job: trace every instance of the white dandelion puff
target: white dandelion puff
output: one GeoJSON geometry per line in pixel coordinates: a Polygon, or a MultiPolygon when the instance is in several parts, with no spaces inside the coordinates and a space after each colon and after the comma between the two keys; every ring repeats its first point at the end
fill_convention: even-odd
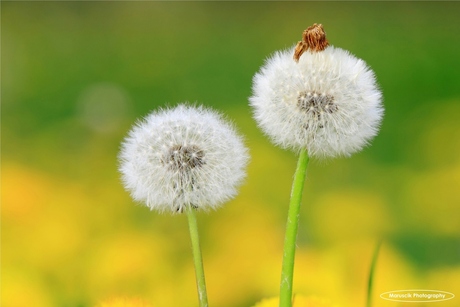
{"type": "Polygon", "coordinates": [[[134,126],[124,141],[119,155],[120,165],[119,169],[125,186],[135,200],[146,204],[150,209],[160,211],[181,212],[189,206],[199,209],[214,209],[235,196],[238,188],[245,176],[245,171],[249,156],[241,138],[232,125],[224,120],[221,115],[203,107],[193,107],[182,104],[172,109],[166,109],[153,112],[134,126]]]}
{"type": "Polygon", "coordinates": [[[359,59],[342,49],[329,46],[324,36],[315,49],[314,43],[299,42],[296,47],[277,52],[267,59],[265,64],[253,78],[253,95],[249,98],[257,124],[273,142],[281,147],[296,150],[307,149],[309,156],[322,157],[348,156],[362,149],[377,133],[383,116],[382,95],[377,85],[374,73],[363,60],[359,59]]]}

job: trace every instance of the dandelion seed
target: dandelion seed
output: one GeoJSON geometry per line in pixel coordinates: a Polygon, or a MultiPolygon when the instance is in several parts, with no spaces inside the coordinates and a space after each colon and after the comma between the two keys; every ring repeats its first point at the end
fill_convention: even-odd
{"type": "Polygon", "coordinates": [[[325,157],[348,156],[362,149],[377,133],[383,116],[382,95],[377,85],[373,71],[361,60],[352,55],[348,51],[328,45],[322,25],[315,25],[304,31],[304,40],[295,47],[277,52],[267,59],[266,63],[253,78],[253,95],[249,98],[257,124],[271,139],[277,145],[297,151],[305,148],[311,157],[325,157]],[[311,37],[305,37],[309,29],[313,33],[311,37]]]}
{"type": "Polygon", "coordinates": [[[245,176],[245,169],[249,156],[240,136],[236,132],[232,125],[224,121],[219,114],[203,107],[194,107],[183,104],[173,109],[167,109],[154,112],[135,125],[123,143],[119,157],[120,161],[120,170],[125,187],[136,201],[144,202],[150,209],[159,211],[182,212],[189,206],[199,209],[214,209],[236,195],[238,188],[245,176]]]}

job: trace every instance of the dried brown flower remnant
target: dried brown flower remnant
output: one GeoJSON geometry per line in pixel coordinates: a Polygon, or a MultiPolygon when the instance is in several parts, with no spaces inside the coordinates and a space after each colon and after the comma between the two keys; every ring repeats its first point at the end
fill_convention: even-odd
{"type": "Polygon", "coordinates": [[[301,56],[305,51],[310,50],[310,52],[318,52],[324,50],[329,44],[326,38],[326,34],[323,28],[322,24],[315,24],[314,24],[303,31],[302,40],[303,41],[299,41],[295,48],[294,59],[297,63],[301,56]]]}

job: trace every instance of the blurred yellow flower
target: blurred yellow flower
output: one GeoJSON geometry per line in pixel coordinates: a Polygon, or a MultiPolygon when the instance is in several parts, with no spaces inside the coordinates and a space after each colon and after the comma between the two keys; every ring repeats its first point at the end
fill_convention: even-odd
{"type": "MultiPolygon", "coordinates": [[[[333,307],[335,306],[331,304],[329,300],[312,296],[305,297],[305,296],[298,295],[294,295],[293,303],[293,307],[333,307]]],[[[277,307],[279,302],[278,303],[279,299],[280,298],[276,297],[275,298],[265,299],[261,301],[252,307],[277,307]]]]}
{"type": "Polygon", "coordinates": [[[143,300],[142,300],[138,298],[114,298],[103,301],[96,305],[96,307],[151,307],[152,305],[143,300]]]}

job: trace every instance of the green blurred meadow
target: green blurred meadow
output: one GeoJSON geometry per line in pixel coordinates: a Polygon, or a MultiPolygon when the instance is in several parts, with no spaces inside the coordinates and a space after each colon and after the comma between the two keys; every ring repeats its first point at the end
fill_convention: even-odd
{"type": "Polygon", "coordinates": [[[381,131],[369,147],[350,158],[310,162],[301,213],[294,286],[295,293],[324,297],[342,307],[365,306],[368,272],[374,247],[379,237],[384,239],[375,274],[374,306],[406,306],[378,298],[385,291],[408,289],[436,289],[456,294],[453,300],[430,304],[414,303],[410,306],[459,306],[460,290],[460,34],[460,2],[50,2],[1,2],[1,98],[2,102],[1,213],[1,307],[92,306],[113,298],[138,298],[156,306],[198,306],[186,216],[159,215],[132,201],[121,185],[117,168],[118,146],[135,120],[160,107],[186,101],[205,104],[227,114],[244,136],[252,157],[240,195],[218,211],[198,214],[210,306],[247,307],[264,298],[278,295],[284,231],[291,182],[296,162],[295,154],[273,146],[253,122],[248,104],[252,77],[270,53],[294,45],[304,29],[315,22],[324,24],[330,44],[346,49],[367,62],[374,70],[382,90],[386,112],[381,131]]]}

